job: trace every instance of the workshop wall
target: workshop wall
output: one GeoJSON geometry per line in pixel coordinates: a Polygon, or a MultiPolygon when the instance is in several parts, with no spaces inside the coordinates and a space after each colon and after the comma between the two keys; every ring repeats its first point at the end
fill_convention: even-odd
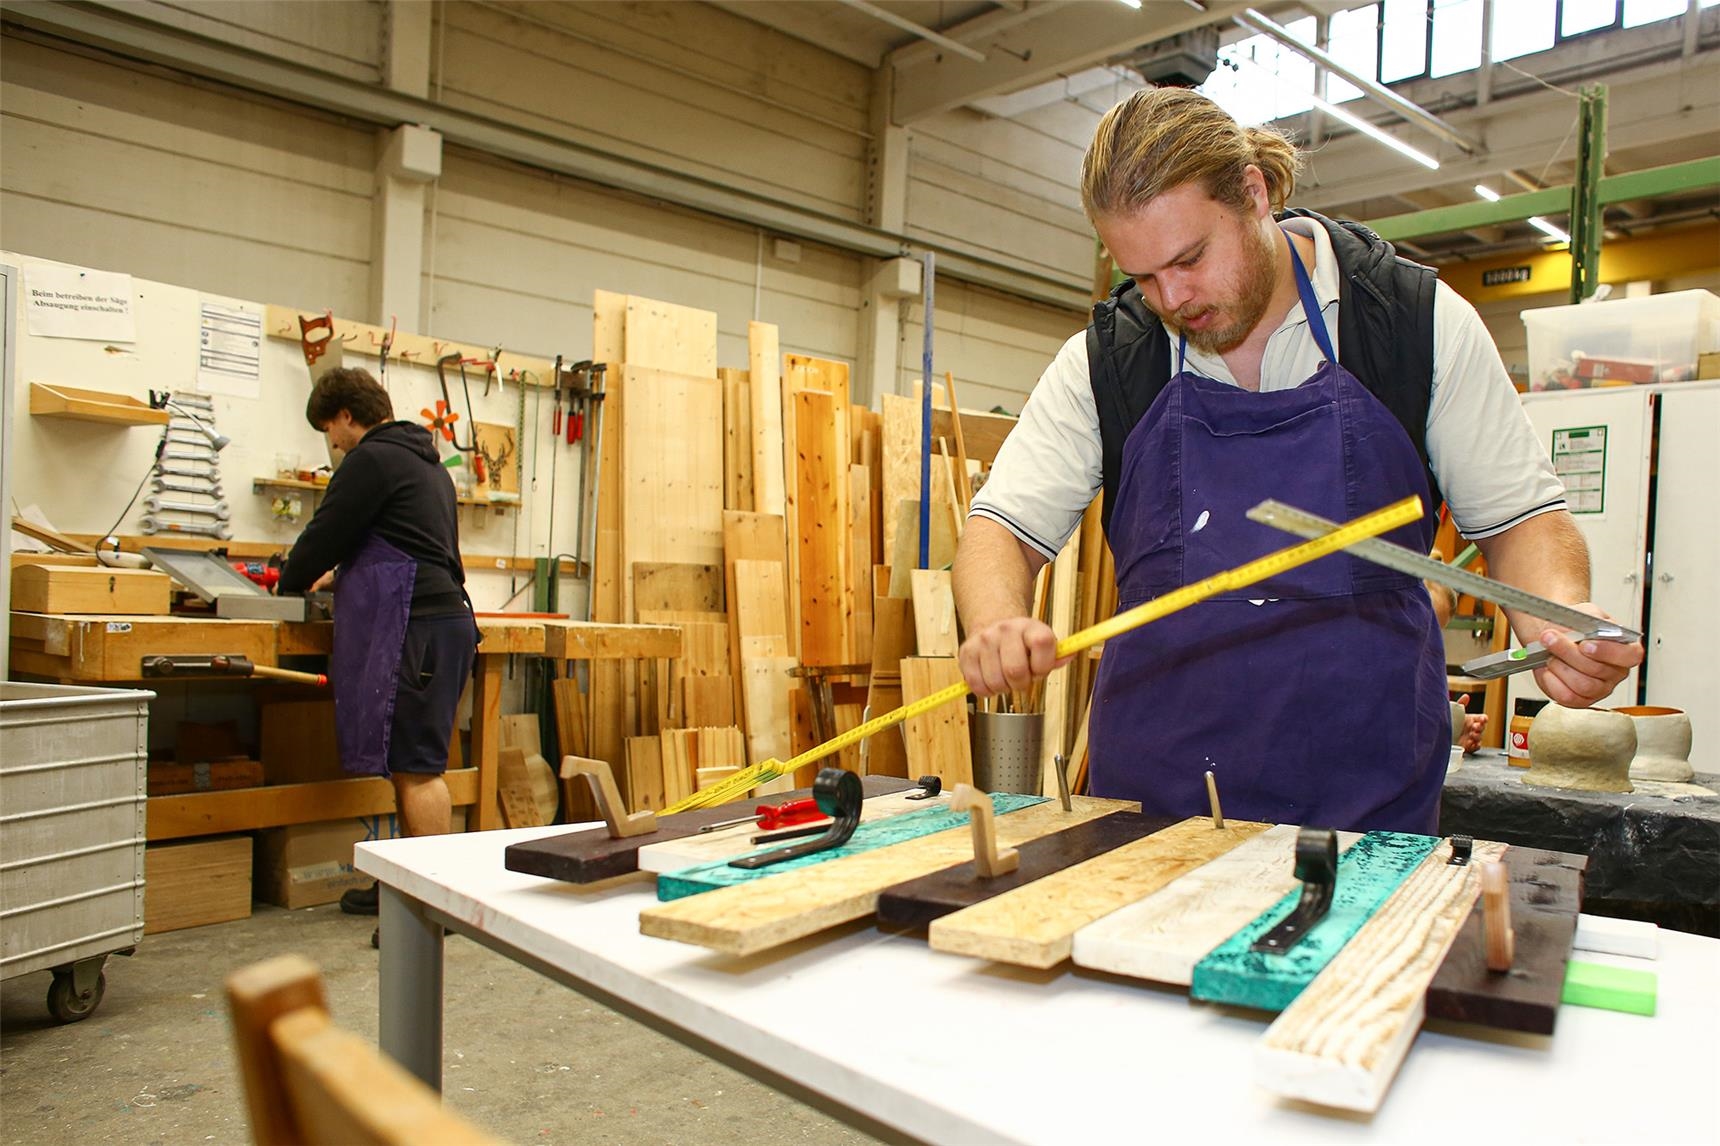
{"type": "MultiPolygon", "coordinates": [[[[934,299],[934,335],[935,381],[942,382],[945,370],[953,372],[961,408],[988,411],[1000,406],[1010,414],[1019,414],[1031,390],[1064,342],[1085,325],[1085,314],[1048,309],[962,282],[939,278],[934,299]]],[[[923,307],[916,300],[905,305],[901,328],[897,392],[910,395],[922,376],[923,307]]]]}

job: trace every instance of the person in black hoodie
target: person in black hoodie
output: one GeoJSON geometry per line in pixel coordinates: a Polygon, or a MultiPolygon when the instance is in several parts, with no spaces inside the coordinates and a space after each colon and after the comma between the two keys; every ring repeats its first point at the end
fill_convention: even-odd
{"type": "MultiPolygon", "coordinates": [[[[299,593],[326,585],[334,568],[334,646],[329,675],[336,705],[336,729],[343,769],[354,774],[389,776],[405,836],[444,834],[451,829],[451,799],[444,778],[457,703],[474,661],[477,636],[459,555],[456,495],[430,433],[418,424],[395,420],[389,395],[364,369],[344,368],[327,371],[315,382],[306,407],[306,419],[344,453],[321,503],[287,558],[278,587],[281,593],[299,593]]],[[[375,885],[345,894],[342,909],[359,915],[377,912],[375,885]]]]}

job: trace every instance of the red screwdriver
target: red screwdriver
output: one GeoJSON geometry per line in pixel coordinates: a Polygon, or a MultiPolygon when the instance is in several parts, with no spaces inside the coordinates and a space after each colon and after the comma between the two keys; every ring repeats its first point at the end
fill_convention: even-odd
{"type": "Polygon", "coordinates": [[[785,802],[779,805],[757,805],[756,814],[715,823],[699,828],[700,833],[706,833],[737,825],[756,822],[763,831],[771,831],[828,817],[811,797],[785,802]]]}

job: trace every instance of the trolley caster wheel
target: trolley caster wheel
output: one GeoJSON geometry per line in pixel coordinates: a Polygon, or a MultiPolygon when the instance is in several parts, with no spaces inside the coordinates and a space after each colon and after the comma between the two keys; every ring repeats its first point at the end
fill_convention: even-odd
{"type": "Polygon", "coordinates": [[[60,1023],[72,1023],[88,1018],[100,1004],[105,994],[105,972],[98,975],[93,988],[81,997],[75,988],[71,974],[55,974],[47,994],[47,1007],[51,1015],[60,1023]]]}

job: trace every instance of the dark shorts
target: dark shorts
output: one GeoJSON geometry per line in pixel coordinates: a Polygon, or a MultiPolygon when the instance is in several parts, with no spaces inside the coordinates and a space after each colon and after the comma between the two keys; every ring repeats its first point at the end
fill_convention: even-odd
{"type": "Polygon", "coordinates": [[[388,753],[389,771],[417,774],[442,774],[446,769],[458,702],[474,663],[476,635],[471,615],[463,613],[413,619],[409,622],[402,651],[388,753]]]}

